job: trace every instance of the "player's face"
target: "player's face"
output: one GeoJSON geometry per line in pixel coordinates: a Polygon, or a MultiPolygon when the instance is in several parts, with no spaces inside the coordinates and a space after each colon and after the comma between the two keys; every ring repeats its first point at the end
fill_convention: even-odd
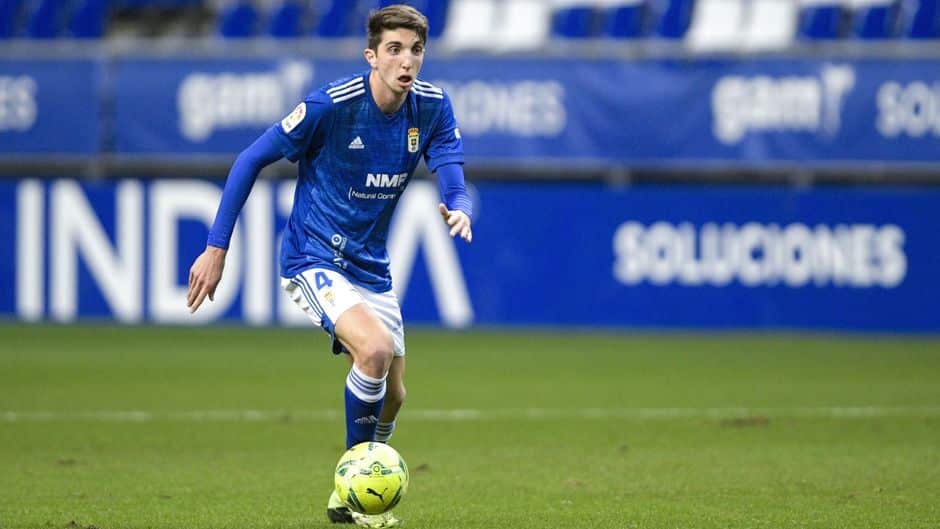
{"type": "Polygon", "coordinates": [[[388,88],[393,94],[400,96],[407,93],[417,77],[422,65],[425,51],[424,44],[415,32],[405,28],[399,28],[392,30],[385,30],[377,50],[366,49],[365,55],[373,70],[378,76],[382,84],[388,88]]]}

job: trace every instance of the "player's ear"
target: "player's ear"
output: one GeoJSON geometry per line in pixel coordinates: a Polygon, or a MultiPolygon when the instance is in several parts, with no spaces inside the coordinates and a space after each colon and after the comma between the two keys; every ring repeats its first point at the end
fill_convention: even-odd
{"type": "Polygon", "coordinates": [[[366,48],[363,53],[365,58],[371,67],[375,68],[377,59],[376,52],[370,48],[366,48]]]}

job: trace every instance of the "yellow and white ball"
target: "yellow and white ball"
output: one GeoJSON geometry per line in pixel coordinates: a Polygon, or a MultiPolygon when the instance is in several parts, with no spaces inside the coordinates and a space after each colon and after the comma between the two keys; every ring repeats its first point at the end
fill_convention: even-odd
{"type": "Polygon", "coordinates": [[[334,479],[336,493],[348,508],[362,514],[381,514],[395,507],[406,493],[409,485],[409,476],[407,466],[404,460],[395,449],[383,443],[373,442],[364,442],[354,446],[344,453],[337,464],[334,479]]]}

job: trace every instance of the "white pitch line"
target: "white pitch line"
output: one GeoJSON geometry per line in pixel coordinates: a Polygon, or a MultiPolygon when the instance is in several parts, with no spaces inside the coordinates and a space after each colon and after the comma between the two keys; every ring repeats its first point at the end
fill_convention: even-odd
{"type": "MultiPolygon", "coordinates": [[[[495,419],[528,420],[559,419],[609,420],[613,419],[634,420],[693,419],[728,419],[754,417],[781,418],[837,418],[841,419],[907,417],[921,418],[940,417],[940,406],[898,406],[894,407],[876,406],[844,406],[840,407],[797,407],[763,408],[729,407],[721,408],[540,408],[405,410],[402,415],[404,420],[449,422],[480,421],[495,419]]],[[[269,422],[288,421],[311,422],[338,421],[344,417],[339,410],[195,410],[185,411],[96,410],[92,411],[0,411],[0,422],[104,422],[127,423],[168,422],[269,422]]]]}

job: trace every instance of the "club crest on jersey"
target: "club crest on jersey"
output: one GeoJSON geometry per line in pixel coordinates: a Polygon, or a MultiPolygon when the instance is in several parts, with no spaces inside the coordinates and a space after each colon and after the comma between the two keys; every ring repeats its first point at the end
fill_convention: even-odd
{"type": "Polygon", "coordinates": [[[418,128],[408,128],[408,152],[413,153],[417,153],[419,148],[420,134],[418,128]]]}

